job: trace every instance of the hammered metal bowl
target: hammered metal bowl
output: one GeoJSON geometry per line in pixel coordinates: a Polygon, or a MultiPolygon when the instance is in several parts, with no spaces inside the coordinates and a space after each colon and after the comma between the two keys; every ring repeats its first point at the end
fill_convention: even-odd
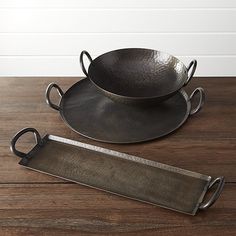
{"type": "Polygon", "coordinates": [[[179,91],[182,87],[187,85],[193,76],[197,66],[197,61],[193,59],[190,63],[188,67],[187,67],[177,58],[169,54],[159,51],[149,49],[135,48],[128,48],[111,51],[101,55],[93,60],[89,53],[86,51],[82,51],[80,57],[80,64],[85,75],[95,84],[97,88],[110,98],[115,101],[126,103],[137,104],[141,103],[148,104],[160,102],[169,98],[179,91]],[[88,68],[88,72],[86,71],[83,59],[85,54],[91,62],[88,68]]]}

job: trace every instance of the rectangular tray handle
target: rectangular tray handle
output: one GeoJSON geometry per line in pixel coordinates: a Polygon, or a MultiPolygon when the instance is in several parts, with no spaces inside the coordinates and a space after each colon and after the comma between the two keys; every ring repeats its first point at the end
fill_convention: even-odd
{"type": "Polygon", "coordinates": [[[219,177],[213,180],[210,184],[207,190],[211,189],[212,187],[218,183],[218,185],[215,191],[209,200],[205,203],[201,203],[199,207],[200,210],[205,210],[207,209],[215,203],[215,202],[219,197],[223,189],[225,183],[225,179],[222,175],[221,177],[219,177]]]}
{"type": "Polygon", "coordinates": [[[29,152],[28,153],[24,153],[16,149],[16,144],[18,140],[22,135],[26,133],[31,132],[33,133],[35,137],[36,145],[42,143],[42,139],[39,133],[36,129],[32,128],[25,128],[21,130],[13,137],[13,138],[11,142],[10,148],[13,153],[19,157],[23,158],[27,157],[27,156],[29,152]]]}

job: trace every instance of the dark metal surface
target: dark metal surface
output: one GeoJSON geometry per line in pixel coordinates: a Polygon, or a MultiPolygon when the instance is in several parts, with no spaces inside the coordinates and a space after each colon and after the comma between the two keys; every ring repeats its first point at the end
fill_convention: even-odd
{"type": "MultiPolygon", "coordinates": [[[[51,135],[46,135],[30,152],[21,157],[20,164],[28,168],[55,176],[78,183],[118,195],[170,209],[188,214],[195,215],[198,209],[207,209],[217,200],[223,188],[224,182],[224,176],[211,181],[212,177],[152,161],[118,152],[87,144],[51,135]],[[215,192],[206,203],[203,203],[205,193],[218,182],[218,187],[215,192]]],[[[28,131],[28,128],[19,132],[13,139],[11,148],[17,156],[20,151],[16,152],[15,144],[18,138],[23,134],[28,131]]],[[[35,129],[34,133],[38,133],[35,129]]]]}
{"type": "MultiPolygon", "coordinates": [[[[117,103],[102,95],[88,79],[84,79],[75,84],[62,96],[59,107],[51,106],[53,108],[60,111],[61,116],[67,125],[75,131],[84,136],[99,141],[114,143],[133,143],[151,140],[169,134],[181,126],[186,120],[189,115],[197,113],[202,108],[204,101],[204,93],[202,88],[196,89],[189,98],[184,90],[179,91],[176,95],[160,104],[153,106],[144,107],[127,105],[128,104],[117,103]],[[200,97],[198,105],[196,108],[191,108],[191,99],[198,93],[200,93],[200,97]]],[[[50,84],[47,89],[46,94],[47,103],[50,105],[50,90],[54,87],[58,90],[58,85],[50,84]]]]}
{"type": "Polygon", "coordinates": [[[87,51],[82,51],[80,58],[81,67],[84,73],[96,86],[100,90],[107,96],[116,101],[124,103],[137,104],[147,104],[159,102],[167,99],[172,96],[185,85],[187,85],[193,76],[197,65],[197,60],[192,60],[187,68],[180,60],[173,56],[166,53],[150,49],[132,48],[127,49],[121,49],[109,52],[102,55],[93,60],[87,51]],[[84,65],[83,58],[85,54],[91,63],[90,64],[87,72],[84,65]]]}

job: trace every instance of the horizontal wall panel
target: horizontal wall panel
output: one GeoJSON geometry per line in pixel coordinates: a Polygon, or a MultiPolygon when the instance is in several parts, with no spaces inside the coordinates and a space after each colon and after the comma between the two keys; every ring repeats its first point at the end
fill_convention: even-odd
{"type": "Polygon", "coordinates": [[[236,23],[236,10],[220,10],[222,9],[214,10],[207,9],[201,10],[188,9],[184,10],[173,10],[169,9],[165,10],[75,10],[53,10],[49,9],[45,10],[31,9],[7,9],[3,10],[0,10],[0,32],[49,32],[53,33],[62,32],[114,32],[126,32],[130,33],[135,32],[216,32],[236,32],[235,21],[236,23]]]}
{"type": "Polygon", "coordinates": [[[99,55],[105,52],[119,48],[136,47],[151,48],[164,51],[174,55],[236,55],[236,34],[111,34],[106,34],[0,34],[0,55],[71,55],[78,56],[82,50],[87,50],[92,54],[99,55]]]}
{"type": "Polygon", "coordinates": [[[177,1],[173,0],[149,0],[145,1],[137,0],[121,0],[117,1],[107,0],[0,0],[0,8],[60,8],[217,8],[236,7],[236,0],[196,0],[198,1],[180,0],[177,1]]]}
{"type": "MultiPolygon", "coordinates": [[[[31,56],[7,57],[0,56],[0,76],[79,76],[83,75],[79,66],[78,57],[72,56],[63,57],[55,56],[29,57],[31,56]]],[[[236,56],[224,57],[199,56],[195,58],[198,60],[198,67],[196,72],[196,76],[235,76],[236,72],[236,67],[232,65],[236,65],[236,56]]],[[[193,57],[179,57],[187,65],[192,58],[193,57]]]]}

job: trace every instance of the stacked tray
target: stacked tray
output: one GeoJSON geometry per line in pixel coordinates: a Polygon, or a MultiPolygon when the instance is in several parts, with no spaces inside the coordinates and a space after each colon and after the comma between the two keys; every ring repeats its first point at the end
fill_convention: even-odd
{"type": "Polygon", "coordinates": [[[197,62],[193,60],[188,67],[176,58],[168,54],[161,52],[148,49],[120,49],[106,53],[93,60],[87,51],[82,51],[80,58],[82,70],[88,77],[76,83],[64,93],[58,84],[52,83],[47,87],[46,94],[46,100],[50,107],[58,111],[66,124],[74,131],[86,137],[99,141],[113,143],[136,143],[151,140],[162,137],[173,132],[183,125],[189,116],[196,114],[202,108],[205,99],[204,90],[200,88],[195,89],[189,97],[182,87],[187,85],[192,78],[197,66],[197,62]],[[50,99],[50,93],[53,88],[57,90],[61,97],[59,105],[54,105],[50,99]],[[85,54],[91,62],[87,73],[84,65],[83,58],[85,54]],[[199,93],[199,98],[198,105],[192,109],[192,99],[199,93]]]}
{"type": "Polygon", "coordinates": [[[202,88],[198,88],[194,90],[190,97],[187,94],[183,89],[169,99],[157,105],[149,106],[139,106],[131,105],[115,102],[98,91],[96,87],[86,78],[76,83],[64,93],[60,87],[56,83],[51,83],[48,87],[46,93],[46,100],[50,107],[58,111],[66,125],[76,132],[86,137],[99,141],[113,143],[135,143],[150,140],[164,136],[174,131],[184,124],[188,117],[198,112],[202,107],[204,99],[204,93],[202,88]],[[50,93],[53,88],[57,89],[61,97],[61,99],[58,105],[53,104],[50,99],[50,93]],[[192,110],[191,101],[198,92],[200,96],[198,106],[192,110]]]}

